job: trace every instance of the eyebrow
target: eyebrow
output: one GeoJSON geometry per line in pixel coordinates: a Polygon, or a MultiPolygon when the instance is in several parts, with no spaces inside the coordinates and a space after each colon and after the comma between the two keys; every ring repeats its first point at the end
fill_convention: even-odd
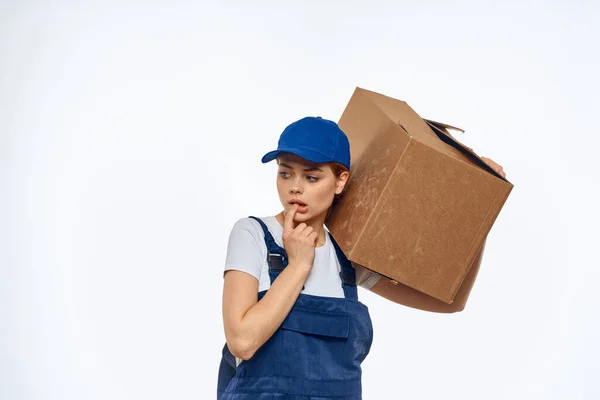
{"type": "MultiPolygon", "coordinates": [[[[305,168],[304,171],[316,171],[325,172],[319,168],[315,167],[308,167],[310,168],[305,168]]],[[[293,169],[291,166],[282,162],[280,162],[279,165],[285,167],[292,169],[293,169]]]]}

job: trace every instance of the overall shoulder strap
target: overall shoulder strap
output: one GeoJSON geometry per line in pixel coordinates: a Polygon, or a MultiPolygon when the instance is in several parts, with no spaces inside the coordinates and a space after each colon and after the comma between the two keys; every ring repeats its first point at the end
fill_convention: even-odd
{"type": "Polygon", "coordinates": [[[344,292],[345,298],[357,300],[358,299],[356,283],[356,275],[355,271],[350,262],[343,252],[331,233],[328,232],[330,238],[333,244],[336,251],[337,256],[341,266],[340,276],[344,292]]]}
{"type": "MultiPolygon", "coordinates": [[[[271,284],[282,270],[287,266],[287,255],[284,248],[280,247],[275,241],[272,235],[263,221],[259,218],[252,216],[249,217],[258,221],[263,229],[267,251],[267,259],[269,267],[269,272],[271,284]]],[[[226,342],[222,350],[221,364],[219,369],[218,386],[218,391],[223,392],[226,388],[230,380],[235,376],[235,372],[237,367],[235,357],[230,351],[226,342]]]]}
{"type": "Polygon", "coordinates": [[[269,273],[271,285],[279,274],[288,264],[287,254],[284,248],[277,244],[265,223],[259,218],[252,216],[248,216],[259,222],[263,230],[267,249],[267,260],[269,267],[269,273]]]}
{"type": "MultiPolygon", "coordinates": [[[[269,271],[271,278],[271,284],[274,280],[287,263],[287,256],[284,249],[281,249],[276,243],[264,222],[259,218],[252,216],[249,217],[258,221],[263,229],[267,251],[267,259],[269,266],[269,271]]],[[[224,391],[230,379],[235,376],[236,364],[235,356],[230,351],[226,342],[222,350],[222,357],[218,380],[219,390],[224,391]]]]}

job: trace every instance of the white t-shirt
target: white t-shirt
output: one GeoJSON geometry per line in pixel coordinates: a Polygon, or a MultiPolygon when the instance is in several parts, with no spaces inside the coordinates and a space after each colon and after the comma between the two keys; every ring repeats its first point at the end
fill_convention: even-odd
{"type": "MultiPolygon", "coordinates": [[[[255,277],[259,282],[258,292],[266,290],[270,287],[269,270],[267,260],[267,250],[263,230],[258,221],[248,217],[237,220],[231,231],[228,244],[225,266],[225,271],[232,269],[246,272],[255,277]]],[[[315,248],[315,257],[312,269],[305,283],[302,293],[319,296],[336,297],[344,297],[340,276],[341,266],[337,258],[335,248],[327,233],[325,245],[315,248]]],[[[362,288],[369,289],[377,283],[381,276],[356,264],[352,263],[356,273],[356,284],[362,288]]],[[[274,216],[258,217],[264,222],[277,244],[283,248],[283,228],[274,216]]]]}
{"type": "MultiPolygon", "coordinates": [[[[270,286],[269,268],[267,261],[267,249],[264,236],[264,232],[259,222],[249,217],[237,220],[230,233],[224,270],[238,270],[246,272],[255,277],[259,282],[258,291],[268,290],[270,286]]],[[[301,292],[312,295],[343,298],[344,294],[340,275],[341,267],[333,244],[330,239],[327,233],[325,245],[315,248],[315,256],[313,266],[301,292]]],[[[356,273],[356,284],[368,290],[377,283],[381,276],[356,264],[352,263],[356,273]]],[[[282,239],[283,228],[274,216],[259,217],[265,224],[278,245],[284,248],[282,239]]],[[[236,357],[236,367],[243,361],[236,357]]]]}

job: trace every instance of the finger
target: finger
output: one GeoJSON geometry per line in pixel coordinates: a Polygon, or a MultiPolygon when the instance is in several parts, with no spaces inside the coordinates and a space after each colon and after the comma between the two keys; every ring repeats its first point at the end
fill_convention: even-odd
{"type": "Polygon", "coordinates": [[[494,161],[491,159],[487,157],[481,157],[483,161],[484,161],[489,165],[496,165],[495,161],[494,161]]]}
{"type": "Polygon", "coordinates": [[[301,231],[300,236],[300,237],[304,237],[309,238],[312,233],[314,233],[314,229],[310,226],[308,226],[301,231]]]}
{"type": "Polygon", "coordinates": [[[503,168],[502,167],[502,166],[490,159],[485,158],[484,160],[488,166],[489,166],[497,172],[499,173],[503,168]]]}
{"type": "Polygon", "coordinates": [[[294,233],[296,236],[297,237],[301,237],[305,236],[303,232],[304,232],[307,227],[307,224],[303,222],[301,223],[299,223],[294,229],[294,233]]]}
{"type": "Polygon", "coordinates": [[[293,221],[298,205],[297,203],[293,204],[293,205],[292,209],[286,212],[285,215],[283,229],[284,227],[284,232],[290,232],[294,230],[293,221]]]}
{"type": "Polygon", "coordinates": [[[484,156],[480,157],[493,169],[500,175],[503,177],[506,177],[506,173],[504,171],[502,166],[494,161],[486,157],[482,157],[484,156]]]}
{"type": "Polygon", "coordinates": [[[316,232],[312,232],[309,236],[310,240],[311,238],[311,243],[313,243],[313,246],[317,247],[315,246],[317,245],[318,233],[316,232]]]}

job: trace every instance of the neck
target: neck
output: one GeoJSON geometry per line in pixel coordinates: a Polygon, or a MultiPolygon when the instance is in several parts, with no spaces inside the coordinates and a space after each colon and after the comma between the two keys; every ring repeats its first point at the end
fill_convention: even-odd
{"type": "MultiPolygon", "coordinates": [[[[325,214],[319,215],[307,220],[299,222],[294,219],[293,224],[294,230],[300,223],[304,222],[308,226],[312,227],[314,231],[318,233],[317,242],[317,247],[325,246],[326,240],[326,233],[323,227],[325,218],[325,214]]],[[[278,214],[275,217],[283,228],[284,222],[284,216],[283,211],[278,214]]]]}

